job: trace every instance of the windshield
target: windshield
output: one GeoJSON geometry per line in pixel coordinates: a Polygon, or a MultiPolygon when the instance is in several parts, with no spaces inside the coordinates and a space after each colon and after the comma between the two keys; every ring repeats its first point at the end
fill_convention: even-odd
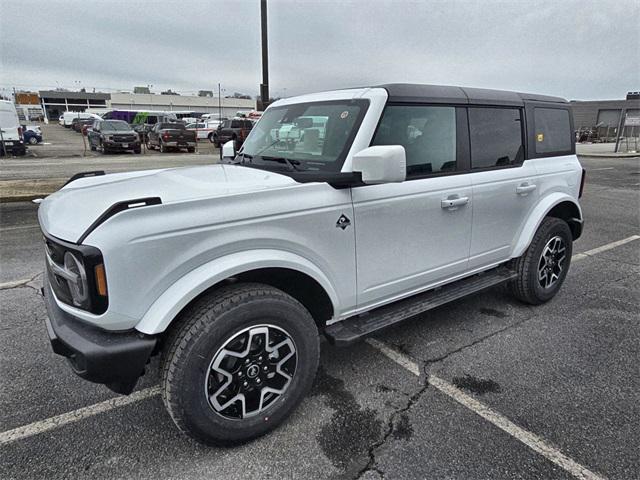
{"type": "Polygon", "coordinates": [[[127,123],[123,121],[104,121],[101,125],[102,130],[125,131],[130,131],[131,127],[127,123]]]}
{"type": "Polygon", "coordinates": [[[240,153],[251,159],[251,163],[272,159],[287,159],[283,163],[295,164],[298,171],[318,171],[339,172],[368,106],[368,100],[359,99],[324,102],[302,103],[268,109],[257,123],[246,140],[240,153]]]}

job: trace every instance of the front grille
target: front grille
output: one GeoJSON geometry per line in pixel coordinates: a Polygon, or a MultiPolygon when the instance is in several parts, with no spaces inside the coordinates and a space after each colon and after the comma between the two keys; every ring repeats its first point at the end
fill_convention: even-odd
{"type": "Polygon", "coordinates": [[[134,141],[138,138],[137,137],[133,135],[113,135],[113,140],[117,142],[124,142],[122,143],[131,142],[136,142],[134,141]]]}
{"type": "Polygon", "coordinates": [[[50,262],[62,268],[64,264],[64,257],[65,249],[60,245],[46,238],[45,239],[46,270],[50,285],[56,297],[61,301],[69,305],[73,305],[72,298],[67,283],[64,278],[55,274],[50,262]]]}

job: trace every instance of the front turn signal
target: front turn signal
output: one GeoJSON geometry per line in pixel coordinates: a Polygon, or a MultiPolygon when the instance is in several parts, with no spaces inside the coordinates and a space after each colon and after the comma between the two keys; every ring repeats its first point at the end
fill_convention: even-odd
{"type": "Polygon", "coordinates": [[[105,273],[104,264],[100,263],[94,267],[97,292],[100,296],[107,297],[107,288],[106,277],[105,273]]]}

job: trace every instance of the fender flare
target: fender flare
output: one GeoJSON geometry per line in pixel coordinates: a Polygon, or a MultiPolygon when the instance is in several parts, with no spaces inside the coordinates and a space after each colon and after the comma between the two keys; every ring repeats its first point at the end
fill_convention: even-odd
{"type": "Polygon", "coordinates": [[[333,306],[334,312],[338,311],[339,298],[331,282],[319,267],[307,259],[291,252],[267,249],[233,253],[216,259],[200,266],[186,274],[175,282],[158,297],[135,327],[139,332],[150,335],[158,334],[164,332],[176,316],[194,299],[203,292],[214,285],[230,277],[249,271],[262,268],[286,268],[306,274],[318,282],[327,293],[333,306]]]}
{"type": "Polygon", "coordinates": [[[522,255],[526,250],[530,244],[536,232],[543,220],[552,209],[557,205],[563,202],[569,202],[576,206],[580,214],[580,219],[583,219],[581,207],[577,201],[568,194],[560,192],[554,192],[544,198],[538,203],[529,216],[528,220],[523,227],[511,253],[511,258],[516,258],[522,255]]]}

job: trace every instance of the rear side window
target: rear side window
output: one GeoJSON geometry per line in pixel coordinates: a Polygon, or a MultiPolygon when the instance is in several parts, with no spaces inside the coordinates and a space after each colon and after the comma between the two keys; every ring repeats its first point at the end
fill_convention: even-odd
{"type": "Polygon", "coordinates": [[[571,132],[569,111],[565,109],[541,108],[534,108],[535,148],[536,153],[571,153],[572,146],[571,141],[571,132]]]}
{"type": "Polygon", "coordinates": [[[231,128],[241,128],[243,127],[242,122],[238,120],[235,120],[231,122],[231,128]]]}
{"type": "Polygon", "coordinates": [[[433,173],[456,170],[456,111],[454,107],[408,106],[388,106],[385,110],[371,145],[402,145],[405,149],[406,154],[407,176],[418,176],[433,173]]]}
{"type": "Polygon", "coordinates": [[[513,165],[520,164],[524,159],[524,149],[522,135],[521,109],[512,108],[492,108],[470,107],[469,112],[469,118],[471,153],[471,164],[473,169],[513,165]]]}

